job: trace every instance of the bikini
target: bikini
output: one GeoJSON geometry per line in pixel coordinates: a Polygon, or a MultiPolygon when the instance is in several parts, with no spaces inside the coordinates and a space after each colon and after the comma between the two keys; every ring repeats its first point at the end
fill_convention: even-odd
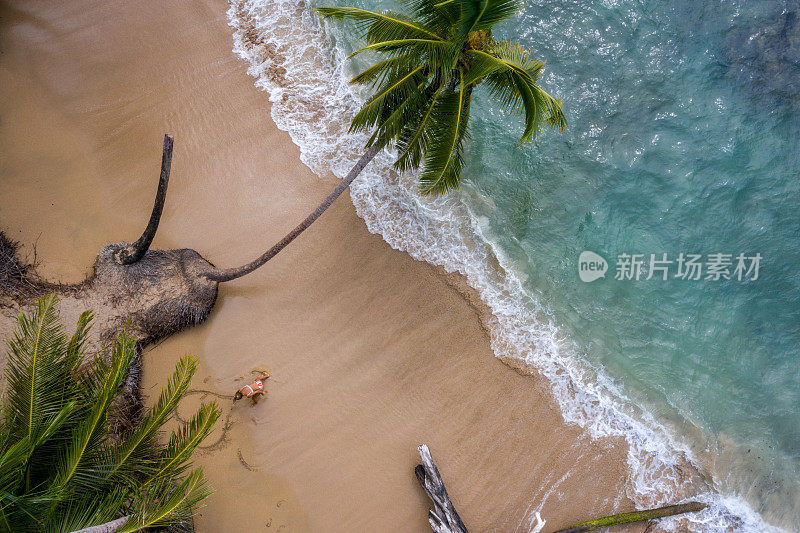
{"type": "Polygon", "coordinates": [[[241,389],[244,390],[245,388],[249,389],[250,393],[246,393],[246,397],[250,398],[254,394],[257,392],[263,392],[263,384],[261,380],[257,380],[251,384],[246,385],[241,389]],[[251,385],[255,385],[255,389],[251,386],[251,385]]]}

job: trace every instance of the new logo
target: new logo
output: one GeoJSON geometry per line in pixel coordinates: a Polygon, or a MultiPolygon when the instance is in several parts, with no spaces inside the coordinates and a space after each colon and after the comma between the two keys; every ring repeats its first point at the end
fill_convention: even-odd
{"type": "Polygon", "coordinates": [[[579,278],[584,282],[592,282],[599,278],[604,278],[605,274],[608,269],[608,263],[603,257],[591,251],[584,251],[579,255],[578,268],[579,278]]]}

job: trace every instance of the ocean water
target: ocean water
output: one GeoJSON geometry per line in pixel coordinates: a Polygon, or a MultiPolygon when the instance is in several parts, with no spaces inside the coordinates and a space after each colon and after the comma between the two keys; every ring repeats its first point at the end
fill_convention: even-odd
{"type": "MultiPolygon", "coordinates": [[[[497,30],[497,36],[517,38],[548,63],[541,84],[563,104],[570,126],[565,133],[545,132],[533,148],[516,148],[522,126],[480,90],[475,92],[464,184],[457,193],[434,199],[417,197],[412,177],[391,172],[392,153],[381,154],[351,187],[353,202],[369,229],[413,256],[463,273],[492,309],[491,342],[497,357],[523,360],[549,378],[566,420],[584,427],[594,436],[619,435],[629,441],[630,495],[641,506],[694,498],[710,503],[709,509],[689,519],[665,521],[667,528],[705,531],[797,529],[800,517],[800,108],[800,2],[776,0],[707,2],[637,0],[597,1],[529,1],[521,17],[497,30]],[[579,256],[584,250],[599,254],[608,264],[604,277],[585,283],[579,275],[579,256]],[[700,279],[682,279],[677,260],[699,254],[700,279]],[[626,254],[642,261],[640,274],[623,269],[626,254]],[[745,269],[736,270],[740,253],[745,269]]],[[[229,10],[236,51],[248,62],[256,84],[269,93],[276,123],[300,146],[304,163],[320,174],[344,175],[362,151],[365,139],[345,132],[362,95],[345,82],[362,65],[343,60],[357,43],[354,35],[334,25],[322,25],[301,0],[239,0],[229,10]]],[[[345,4],[373,9],[398,7],[387,0],[347,0],[345,4]]],[[[542,506],[533,501],[530,517],[542,506]]]]}

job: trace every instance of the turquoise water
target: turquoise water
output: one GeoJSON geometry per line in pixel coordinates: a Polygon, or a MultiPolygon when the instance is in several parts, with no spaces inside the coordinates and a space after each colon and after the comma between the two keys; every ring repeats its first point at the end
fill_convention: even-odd
{"type": "MultiPolygon", "coordinates": [[[[491,344],[498,355],[525,359],[553,381],[554,391],[568,421],[580,423],[594,435],[623,435],[629,440],[633,492],[640,505],[675,501],[672,483],[680,461],[663,446],[689,445],[702,470],[710,475],[716,492],[697,494],[714,509],[695,523],[697,530],[764,530],[737,495],[772,523],[795,531],[800,520],[800,177],[800,1],[700,2],[530,0],[522,16],[499,30],[497,36],[515,36],[548,63],[541,84],[564,103],[570,125],[566,133],[546,132],[534,148],[516,149],[522,125],[498,109],[481,89],[474,93],[464,186],[460,192],[430,203],[415,197],[413,184],[390,176],[391,155],[381,153],[351,187],[351,199],[370,230],[411,255],[464,273],[496,313],[491,344]],[[738,254],[761,257],[758,279],[676,279],[677,264],[670,265],[669,278],[629,280],[614,280],[619,254],[664,255],[675,262],[680,254],[732,254],[731,274],[738,254]],[[607,276],[587,284],[578,277],[578,256],[589,249],[609,261],[607,276]],[[629,409],[631,402],[655,417],[629,409]]],[[[350,77],[342,58],[357,45],[352,34],[331,28],[336,47],[299,0],[248,0],[248,23],[231,10],[235,49],[249,64],[257,85],[270,93],[273,119],[300,147],[303,161],[318,173],[344,176],[362,151],[365,139],[344,133],[358,103],[343,81],[350,77]],[[274,53],[267,54],[246,37],[250,16],[274,53]]],[[[391,0],[349,0],[343,3],[371,9],[399,7],[391,0]]]]}
{"type": "MultiPolygon", "coordinates": [[[[577,344],[579,355],[602,369],[638,404],[692,436],[695,447],[709,452],[721,491],[742,495],[768,520],[786,526],[800,522],[800,213],[800,27],[798,2],[557,2],[529,2],[521,18],[506,25],[498,34],[516,37],[548,63],[541,83],[552,95],[563,99],[570,126],[566,133],[545,133],[533,150],[515,148],[522,127],[479,90],[474,105],[466,174],[474,214],[488,221],[485,234],[511,258],[528,291],[545,304],[564,334],[577,344]],[[730,279],[688,280],[676,278],[680,254],[700,254],[703,263],[714,253],[731,254],[730,279]],[[596,251],[610,263],[606,277],[589,284],[578,278],[578,256],[584,250],[596,251]],[[643,254],[645,266],[640,280],[614,280],[617,257],[622,254],[643,254]],[[734,275],[737,255],[761,256],[758,275],[734,275]],[[659,259],[672,260],[666,282],[660,274],[646,281],[650,254],[659,259]]],[[[389,2],[360,2],[363,7],[395,7],[389,2]]]]}
{"type": "Polygon", "coordinates": [[[546,133],[533,150],[515,150],[517,127],[483,95],[477,108],[467,174],[472,185],[492,201],[474,207],[490,221],[491,235],[527,277],[525,286],[545,302],[564,331],[580,346],[583,356],[600,365],[633,397],[661,416],[698,426],[710,451],[720,457],[721,489],[745,495],[765,516],[785,525],[800,523],[800,248],[800,27],[798,2],[530,2],[522,18],[503,28],[548,61],[542,84],[555,96],[564,99],[570,126],[566,134],[546,133]],[[729,253],[762,256],[758,280],[684,280],[673,278],[678,266],[673,263],[669,279],[614,280],[618,254],[666,254],[674,261],[681,254],[729,253]],[[590,284],[579,280],[577,261],[581,250],[595,251],[610,262],[607,276],[590,284]]]}

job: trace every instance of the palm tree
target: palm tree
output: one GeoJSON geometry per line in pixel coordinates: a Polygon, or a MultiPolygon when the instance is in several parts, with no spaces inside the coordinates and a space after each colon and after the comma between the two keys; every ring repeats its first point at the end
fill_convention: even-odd
{"type": "Polygon", "coordinates": [[[254,261],[241,267],[223,270],[214,269],[205,275],[217,282],[229,281],[249,273],[267,262],[314,222],[350,184],[381,149],[394,144],[398,152],[395,168],[400,171],[421,169],[419,183],[422,194],[440,194],[459,187],[464,163],[464,142],[467,137],[472,95],[477,86],[483,84],[505,109],[523,116],[525,127],[519,144],[533,141],[544,125],[562,130],[567,126],[561,104],[536,84],[545,66],[518,43],[494,39],[492,32],[497,25],[515,16],[523,6],[520,0],[400,0],[411,14],[389,11],[374,12],[350,7],[319,8],[315,11],[323,17],[352,21],[368,44],[354,53],[375,52],[387,57],[352,78],[352,83],[372,86],[374,93],[351,122],[351,132],[372,131],[366,151],[350,172],[317,209],[278,243],[254,261]]]}
{"type": "Polygon", "coordinates": [[[70,532],[107,523],[105,531],[128,532],[178,523],[186,519],[208,493],[201,468],[190,471],[192,452],[208,434],[220,414],[216,404],[203,404],[195,415],[163,445],[158,444],[158,431],[170,417],[187,390],[198,361],[188,355],[180,359],[172,377],[154,405],[135,429],[121,435],[111,434],[107,424],[121,401],[121,385],[136,352],[136,340],[123,331],[114,341],[109,358],[98,354],[87,365],[84,360],[84,347],[92,316],[91,311],[81,314],[75,334],[68,338],[56,314],[56,296],[47,296],[40,299],[30,315],[21,315],[9,344],[9,359],[5,373],[6,391],[0,425],[0,530],[17,532],[36,531],[70,532]]]}

